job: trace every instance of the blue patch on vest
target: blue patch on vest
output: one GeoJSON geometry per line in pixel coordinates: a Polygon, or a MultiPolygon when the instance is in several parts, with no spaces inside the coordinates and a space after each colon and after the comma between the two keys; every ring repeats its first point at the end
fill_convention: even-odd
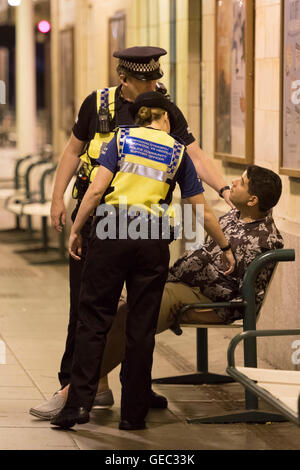
{"type": "Polygon", "coordinates": [[[123,149],[123,154],[130,154],[135,156],[139,156],[145,158],[168,165],[171,163],[173,152],[173,148],[150,141],[135,137],[127,136],[125,142],[123,149]]]}

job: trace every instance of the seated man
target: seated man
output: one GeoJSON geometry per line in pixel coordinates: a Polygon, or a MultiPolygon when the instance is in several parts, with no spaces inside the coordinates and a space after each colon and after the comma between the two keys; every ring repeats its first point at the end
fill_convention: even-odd
{"type": "MultiPolygon", "coordinates": [[[[281,195],[282,187],[280,177],[272,171],[264,168],[253,165],[246,170],[241,177],[233,181],[229,197],[236,207],[220,218],[219,223],[226,237],[230,241],[236,261],[235,271],[229,275],[224,275],[224,268],[221,249],[210,239],[198,250],[187,252],[170,268],[162,299],[156,333],[158,334],[173,326],[175,313],[178,306],[186,304],[231,301],[241,301],[241,289],[245,272],[249,264],[258,256],[266,251],[283,248],[283,240],[276,226],[271,213],[271,208],[276,205],[281,195]]],[[[120,303],[117,318],[109,336],[102,365],[101,376],[105,376],[111,370],[122,361],[125,344],[125,337],[124,333],[126,312],[126,305],[124,299],[120,303]]],[[[185,318],[181,318],[181,322],[224,323],[228,324],[242,317],[242,309],[219,309],[211,312],[200,311],[196,312],[192,311],[185,314],[185,318]]],[[[256,303],[259,308],[264,297],[265,291],[274,269],[274,263],[270,263],[258,276],[256,286],[256,303]]]]}
{"type": "MultiPolygon", "coordinates": [[[[279,249],[283,247],[283,241],[272,217],[271,210],[277,203],[281,195],[282,187],[280,177],[272,171],[264,168],[253,165],[248,167],[241,177],[233,181],[229,197],[236,208],[232,210],[218,220],[226,237],[230,242],[236,261],[235,271],[229,275],[224,275],[225,268],[223,264],[222,252],[214,241],[210,239],[198,250],[186,252],[170,269],[168,279],[164,289],[157,326],[157,334],[163,332],[174,324],[174,313],[177,307],[182,304],[215,302],[232,300],[239,301],[243,279],[247,266],[259,255],[268,250],[279,249]]],[[[103,391],[103,380],[109,372],[122,362],[125,349],[125,330],[127,306],[124,298],[120,299],[118,312],[108,336],[102,363],[101,372],[102,380],[97,391],[103,391]]],[[[189,322],[230,323],[242,317],[241,310],[225,309],[220,309],[212,312],[189,312],[184,320],[189,322]]],[[[64,405],[68,390],[68,385],[48,401],[37,406],[32,414],[43,419],[51,419],[64,405]],[[51,409],[50,402],[54,404],[55,409],[51,409]]],[[[257,306],[261,303],[274,266],[270,265],[261,272],[258,278],[256,286],[256,298],[257,306]]],[[[167,401],[162,408],[167,406],[167,401]]]]}

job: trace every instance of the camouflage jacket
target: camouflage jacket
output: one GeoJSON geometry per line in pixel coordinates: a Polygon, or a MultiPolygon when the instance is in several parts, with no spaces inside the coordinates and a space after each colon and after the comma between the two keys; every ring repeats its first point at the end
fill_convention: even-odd
{"type": "MultiPolygon", "coordinates": [[[[236,261],[235,271],[226,277],[223,273],[225,269],[221,250],[209,236],[206,242],[201,248],[194,251],[185,252],[169,270],[168,282],[181,282],[199,290],[203,294],[214,302],[234,300],[241,301],[241,289],[244,275],[248,265],[259,255],[268,250],[283,248],[283,240],[275,224],[271,214],[261,219],[247,223],[239,219],[240,214],[238,210],[233,209],[219,219],[220,225],[226,237],[230,241],[236,261]]],[[[263,269],[259,275],[256,284],[256,302],[259,309],[266,289],[274,268],[274,262],[263,269]]],[[[218,314],[225,323],[230,323],[242,317],[241,310],[225,309],[219,309],[218,314]]]]}

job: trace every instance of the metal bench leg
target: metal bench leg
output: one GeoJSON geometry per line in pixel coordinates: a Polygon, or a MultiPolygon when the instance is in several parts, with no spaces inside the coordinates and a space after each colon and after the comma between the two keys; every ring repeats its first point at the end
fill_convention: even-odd
{"type": "MultiPolygon", "coordinates": [[[[42,246],[37,248],[32,248],[19,250],[15,251],[15,253],[20,254],[46,252],[53,249],[49,247],[48,229],[47,226],[47,217],[42,217],[42,226],[41,230],[42,234],[42,239],[40,240],[34,239],[32,235],[31,242],[35,244],[38,241],[42,241],[42,246]]],[[[31,226],[31,216],[28,216],[28,222],[30,218],[30,228],[31,226]]],[[[29,233],[33,233],[31,228],[29,233]]]]}
{"type": "Polygon", "coordinates": [[[33,230],[30,215],[27,219],[26,228],[21,227],[21,215],[15,215],[16,224],[15,228],[0,230],[0,239],[3,243],[8,244],[32,244],[42,241],[39,239],[35,238],[35,230],[33,230]]]}
{"type": "MultiPolygon", "coordinates": [[[[41,230],[42,234],[42,246],[36,248],[24,249],[15,251],[15,253],[20,254],[26,255],[35,254],[47,255],[51,252],[59,252],[62,256],[62,244],[61,239],[64,238],[64,233],[60,234],[59,243],[59,247],[53,247],[49,246],[48,223],[48,218],[43,216],[42,218],[41,216],[42,224],[41,230]]],[[[46,260],[43,255],[43,259],[36,259],[28,260],[29,264],[34,265],[60,264],[64,264],[67,262],[67,258],[64,255],[59,258],[51,259],[47,258],[46,260]]]]}
{"type": "Polygon", "coordinates": [[[226,375],[216,374],[208,372],[208,335],[207,328],[197,328],[196,333],[197,361],[197,372],[192,374],[187,374],[179,376],[168,377],[155,379],[152,380],[152,383],[157,384],[180,384],[193,385],[210,384],[229,383],[234,381],[230,376],[226,375]]]}
{"type": "MultiPolygon", "coordinates": [[[[190,418],[186,418],[186,421],[190,424],[218,424],[251,423],[264,424],[268,422],[283,422],[287,420],[282,414],[258,410],[258,400],[257,396],[247,390],[245,392],[245,409],[242,411],[238,411],[221,415],[190,418]]],[[[245,367],[257,367],[257,357],[256,338],[249,338],[244,341],[244,347],[245,367]]]]}
{"type": "Polygon", "coordinates": [[[21,227],[21,218],[19,215],[15,215],[15,227],[13,228],[0,230],[0,237],[3,236],[7,236],[7,239],[3,240],[6,243],[12,243],[17,241],[13,238],[10,237],[14,234],[21,235],[19,234],[24,235],[25,232],[26,234],[27,229],[21,227]]]}
{"type": "Polygon", "coordinates": [[[41,250],[46,253],[50,251],[54,251],[59,253],[59,258],[41,260],[37,261],[31,261],[30,264],[35,265],[59,265],[68,263],[68,257],[66,256],[65,241],[65,228],[60,232],[59,237],[59,244],[58,248],[54,247],[49,247],[48,244],[47,220],[45,217],[45,224],[43,229],[44,231],[44,246],[41,250]]]}
{"type": "Polygon", "coordinates": [[[277,413],[267,412],[256,410],[245,410],[231,413],[217,416],[213,416],[194,418],[186,418],[187,423],[192,424],[235,424],[239,423],[258,424],[265,424],[269,422],[284,422],[288,420],[284,416],[277,413]]]}

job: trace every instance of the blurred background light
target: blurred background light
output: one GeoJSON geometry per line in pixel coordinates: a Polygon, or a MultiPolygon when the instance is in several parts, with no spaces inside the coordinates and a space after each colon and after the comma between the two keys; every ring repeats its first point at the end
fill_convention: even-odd
{"type": "Polygon", "coordinates": [[[51,25],[48,21],[44,20],[43,20],[38,23],[38,29],[41,33],[45,34],[49,32],[51,28],[51,25]]]}
{"type": "Polygon", "coordinates": [[[8,0],[8,4],[11,6],[19,6],[21,4],[21,0],[8,0]]]}

